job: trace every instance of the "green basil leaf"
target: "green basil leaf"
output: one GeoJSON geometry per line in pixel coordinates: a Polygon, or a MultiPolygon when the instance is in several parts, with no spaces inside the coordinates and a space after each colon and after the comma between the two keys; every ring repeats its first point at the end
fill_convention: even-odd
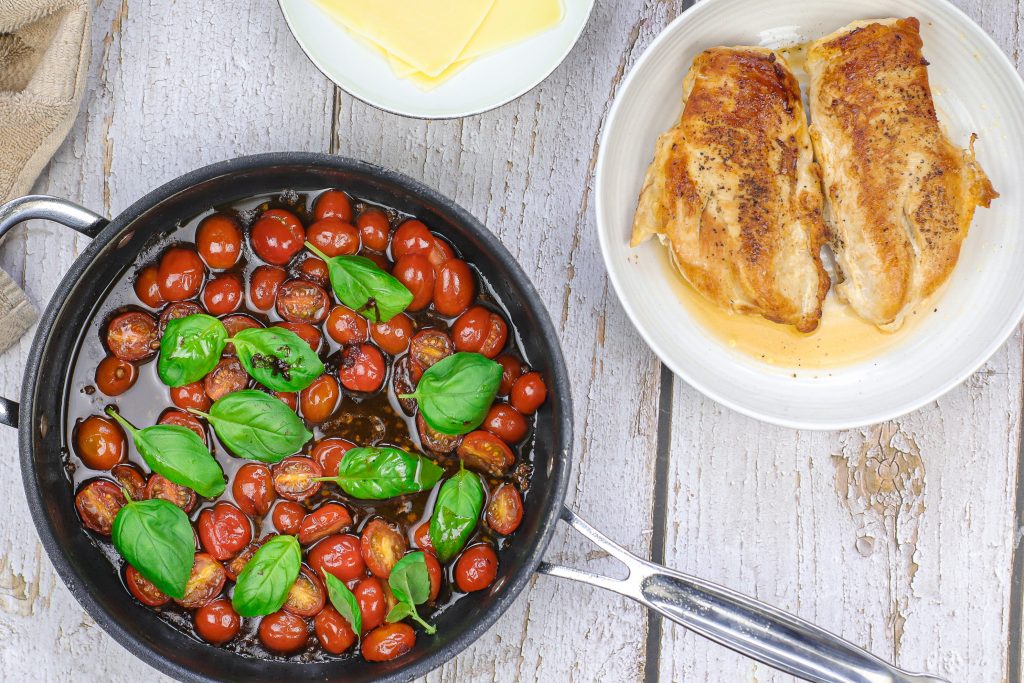
{"type": "Polygon", "coordinates": [[[290,535],[279,535],[272,538],[261,546],[252,557],[238,576],[232,598],[232,604],[239,615],[249,617],[266,615],[278,611],[286,602],[288,595],[300,572],[302,556],[300,545],[295,537],[290,535]]]}
{"type": "Polygon", "coordinates": [[[219,320],[211,316],[203,314],[196,314],[169,321],[160,342],[160,351],[158,363],[158,374],[162,382],[171,387],[178,387],[200,380],[216,366],[227,342],[227,331],[219,320]]]}
{"type": "Polygon", "coordinates": [[[276,397],[257,390],[243,390],[228,394],[214,403],[208,414],[192,409],[191,412],[204,416],[209,420],[219,438],[227,448],[240,457],[273,463],[298,452],[314,435],[306,429],[301,419],[286,405],[276,397]]]}
{"type": "Polygon", "coordinates": [[[407,602],[397,602],[388,613],[384,619],[389,623],[395,623],[413,615],[416,614],[415,607],[407,602]]]}
{"type": "Polygon", "coordinates": [[[478,522],[483,506],[484,495],[483,486],[478,475],[465,469],[461,470],[443,484],[438,494],[428,530],[431,541],[441,562],[447,562],[459,553],[472,534],[478,522]]]}
{"type": "Polygon", "coordinates": [[[413,294],[396,278],[382,269],[367,257],[346,255],[329,257],[307,241],[304,245],[322,259],[327,265],[333,290],[341,302],[372,322],[386,322],[406,309],[413,300],[413,294]]]}
{"type": "Polygon", "coordinates": [[[319,357],[302,338],[293,331],[277,327],[244,329],[227,341],[234,344],[239,361],[248,373],[262,385],[274,391],[294,392],[303,390],[324,372],[324,366],[319,357]]]}
{"type": "Polygon", "coordinates": [[[172,503],[161,498],[127,503],[115,517],[112,529],[112,541],[119,554],[144,577],[169,596],[180,599],[184,597],[186,585],[190,576],[194,559],[195,543],[193,531],[187,515],[172,503]]]}
{"type": "Polygon", "coordinates": [[[502,365],[477,353],[459,352],[437,362],[425,371],[413,394],[401,394],[400,398],[416,398],[425,421],[433,429],[447,435],[465,434],[475,429],[483,422],[499,388],[503,372],[502,365]]]}
{"type": "Polygon", "coordinates": [[[389,577],[389,584],[394,594],[400,601],[409,602],[415,605],[423,604],[429,598],[430,588],[430,579],[423,552],[414,552],[404,556],[395,564],[389,577]]]}
{"type": "Polygon", "coordinates": [[[322,477],[318,480],[333,482],[353,498],[382,500],[401,495],[420,492],[432,488],[443,475],[444,469],[423,456],[412,454],[398,448],[386,447],[357,447],[346,452],[339,465],[337,477],[322,477]]]}
{"type": "Polygon", "coordinates": [[[332,574],[322,569],[330,601],[339,614],[348,621],[351,628],[357,639],[361,637],[362,623],[361,610],[357,599],[348,587],[339,579],[332,574]]]}

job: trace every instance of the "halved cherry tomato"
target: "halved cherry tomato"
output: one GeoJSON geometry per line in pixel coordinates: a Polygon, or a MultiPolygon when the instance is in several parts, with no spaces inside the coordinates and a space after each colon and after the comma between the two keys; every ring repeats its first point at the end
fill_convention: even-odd
{"type": "Polygon", "coordinates": [[[449,454],[455,451],[459,446],[464,438],[460,435],[450,435],[444,434],[433,429],[425,422],[422,413],[418,413],[416,419],[416,423],[421,442],[424,448],[439,454],[449,454]]]}
{"type": "Polygon", "coordinates": [[[435,276],[433,267],[427,257],[417,254],[407,254],[397,260],[392,274],[413,294],[413,299],[406,309],[412,311],[418,311],[428,307],[433,299],[435,276]]]}
{"type": "Polygon", "coordinates": [[[312,255],[302,260],[297,269],[297,276],[301,279],[307,280],[323,288],[329,287],[329,272],[326,263],[318,257],[312,255]]]}
{"type": "Polygon", "coordinates": [[[454,569],[454,576],[457,587],[464,592],[472,592],[485,589],[491,585],[496,577],[498,565],[497,555],[490,545],[484,544],[480,544],[469,547],[459,558],[454,569]]]}
{"type": "Polygon", "coordinates": [[[275,535],[269,534],[259,541],[251,543],[232,559],[224,563],[224,566],[227,577],[233,581],[237,580],[238,576],[261,545],[275,535]]]}
{"type": "Polygon", "coordinates": [[[523,373],[523,364],[515,357],[508,354],[501,354],[494,359],[503,366],[503,374],[498,394],[504,396],[509,394],[515,382],[523,373]]]}
{"type": "Polygon", "coordinates": [[[323,476],[322,470],[316,462],[308,457],[302,456],[291,456],[275,464],[272,469],[273,485],[278,494],[283,498],[294,501],[302,501],[314,495],[321,488],[321,482],[314,480],[323,476]]]}
{"type": "Polygon", "coordinates": [[[111,475],[123,489],[127,490],[128,494],[132,500],[141,500],[145,498],[146,476],[134,465],[126,463],[115,465],[111,470],[111,475]]]}
{"type": "Polygon", "coordinates": [[[420,331],[412,338],[409,352],[410,376],[414,382],[418,382],[424,371],[437,362],[453,354],[455,349],[452,340],[444,331],[429,329],[420,331]]]}
{"type": "Polygon", "coordinates": [[[159,348],[158,330],[156,322],[151,315],[137,311],[131,311],[119,315],[112,319],[107,328],[106,344],[113,355],[124,361],[141,361],[154,356],[159,348]]]}
{"type": "Polygon", "coordinates": [[[161,313],[159,318],[158,327],[159,334],[162,338],[168,323],[172,320],[183,318],[192,315],[203,313],[203,309],[196,303],[192,301],[182,301],[172,303],[166,306],[161,313]]]}
{"type": "Polygon", "coordinates": [[[325,602],[326,592],[323,584],[319,577],[307,566],[302,566],[299,575],[290,590],[286,601],[282,609],[295,615],[304,618],[313,617],[323,609],[325,602]]]}
{"type": "Polygon", "coordinates": [[[362,619],[362,629],[364,633],[375,628],[383,623],[389,609],[387,595],[385,591],[384,584],[380,579],[374,576],[361,579],[352,591],[359,605],[362,619]]]}
{"type": "Polygon", "coordinates": [[[417,404],[415,399],[409,399],[397,398],[403,395],[412,394],[415,390],[415,386],[411,376],[411,364],[409,355],[405,355],[400,358],[394,363],[392,371],[392,385],[393,391],[401,408],[406,415],[411,416],[416,412],[417,404]]]}
{"type": "Polygon", "coordinates": [[[213,557],[206,553],[200,552],[195,554],[192,570],[185,588],[185,594],[183,598],[175,601],[186,609],[193,610],[209,603],[222,591],[226,578],[226,573],[223,566],[213,557]]]}
{"type": "Polygon", "coordinates": [[[170,388],[170,397],[175,406],[183,410],[187,410],[190,408],[205,412],[209,410],[211,402],[209,397],[202,382],[193,382],[182,386],[174,388],[170,388]]]}
{"type": "Polygon", "coordinates": [[[139,374],[137,368],[131,363],[123,360],[113,355],[108,355],[98,364],[95,375],[95,382],[98,389],[107,396],[117,396],[129,390],[136,382],[139,374]]]}
{"type": "Polygon", "coordinates": [[[252,516],[264,516],[269,510],[276,496],[272,483],[271,471],[266,465],[257,463],[245,463],[236,473],[232,483],[232,495],[239,508],[246,514],[252,516]]]}
{"type": "Polygon", "coordinates": [[[318,352],[322,343],[322,335],[314,326],[307,323],[297,322],[299,323],[289,322],[276,322],[273,326],[287,329],[295,333],[307,343],[314,352],[318,352]]]}
{"type": "Polygon", "coordinates": [[[227,560],[239,553],[252,541],[253,533],[250,519],[239,509],[227,502],[219,502],[211,508],[203,509],[197,518],[196,526],[202,548],[217,560],[227,560]]]}
{"type": "Polygon", "coordinates": [[[207,443],[207,435],[203,424],[193,415],[182,410],[171,408],[164,411],[158,420],[158,424],[168,424],[186,427],[194,432],[202,439],[204,443],[207,443]]]}
{"type": "Polygon", "coordinates": [[[189,514],[194,510],[198,502],[196,492],[189,488],[175,483],[160,475],[154,473],[149,478],[146,488],[146,499],[163,499],[173,503],[189,514]]]}
{"type": "Polygon", "coordinates": [[[430,552],[423,553],[430,583],[430,591],[428,597],[428,601],[434,601],[438,595],[440,590],[442,577],[442,569],[438,560],[434,554],[430,552]]]}
{"type": "Polygon", "coordinates": [[[515,460],[515,456],[506,444],[499,438],[488,432],[481,430],[477,430],[466,435],[458,449],[458,454],[468,467],[495,476],[501,476],[512,466],[515,460]]]}
{"type": "Polygon", "coordinates": [[[444,316],[452,317],[460,315],[467,310],[476,295],[476,287],[475,278],[468,264],[464,260],[452,258],[443,262],[437,269],[433,300],[435,309],[444,316]]]}
{"type": "Polygon", "coordinates": [[[160,293],[158,272],[158,268],[154,265],[149,265],[139,271],[134,284],[134,288],[136,295],[145,306],[155,309],[163,306],[166,301],[160,293]]]}
{"type": "MultiPolygon", "coordinates": [[[[234,314],[221,318],[221,321],[224,326],[229,338],[246,329],[261,328],[265,326],[262,323],[247,315],[243,314],[234,314]]],[[[236,351],[233,343],[229,343],[224,347],[223,355],[231,357],[236,355],[236,351]]]]}
{"type": "Polygon", "coordinates": [[[221,645],[230,641],[239,633],[241,625],[241,619],[228,599],[218,599],[199,608],[194,614],[194,624],[197,634],[209,643],[216,645],[221,645]]]}
{"type": "Polygon", "coordinates": [[[258,628],[258,635],[262,644],[268,649],[281,654],[293,654],[306,646],[309,636],[307,623],[304,619],[282,610],[263,617],[258,628]]]}
{"type": "Polygon", "coordinates": [[[330,654],[339,655],[351,648],[357,642],[357,637],[348,621],[333,607],[328,605],[314,618],[314,631],[322,647],[330,654]]]}
{"type": "Polygon", "coordinates": [[[333,502],[328,502],[306,515],[299,526],[298,539],[302,545],[309,545],[329,536],[340,532],[348,528],[352,523],[352,518],[348,510],[343,505],[333,502]]]}
{"type": "Polygon", "coordinates": [[[413,537],[414,542],[420,549],[431,553],[435,552],[429,533],[430,518],[422,521],[415,529],[413,537]]]}
{"type": "Polygon", "coordinates": [[[324,374],[317,378],[307,387],[300,392],[299,399],[302,415],[308,422],[319,423],[326,421],[334,412],[338,404],[340,393],[338,382],[332,375],[324,374]]]}
{"type": "Polygon", "coordinates": [[[324,289],[314,283],[299,279],[285,281],[278,293],[276,305],[276,310],[286,321],[296,323],[320,323],[327,317],[330,305],[330,300],[324,289]]]}
{"type": "Polygon", "coordinates": [[[493,493],[486,512],[486,520],[489,527],[501,535],[511,535],[520,525],[523,514],[523,503],[520,493],[513,484],[507,482],[500,485],[493,493]]]}
{"type": "Polygon", "coordinates": [[[378,391],[385,380],[387,368],[383,355],[376,347],[369,344],[347,346],[342,353],[338,371],[339,378],[343,386],[350,391],[370,393],[378,391]]]}
{"type": "Polygon", "coordinates": [[[360,236],[356,228],[345,220],[335,216],[330,216],[316,221],[309,227],[307,240],[328,257],[354,254],[359,250],[360,242],[360,236]]]}
{"type": "Polygon", "coordinates": [[[387,579],[390,575],[393,567],[409,548],[405,536],[383,519],[378,518],[370,521],[363,530],[361,538],[361,554],[367,566],[372,573],[380,578],[387,579]]]}
{"type": "Polygon", "coordinates": [[[109,470],[125,458],[127,447],[126,435],[118,423],[104,416],[92,415],[76,424],[74,435],[75,452],[88,468],[96,470],[109,470]]]}
{"type": "Polygon", "coordinates": [[[332,308],[325,323],[325,330],[332,339],[342,345],[366,342],[368,335],[368,327],[367,320],[352,309],[343,305],[339,305],[332,308]]]}
{"type": "Polygon", "coordinates": [[[415,633],[411,627],[401,622],[381,626],[368,633],[362,640],[361,650],[365,660],[372,662],[383,662],[395,659],[411,651],[415,645],[415,633]]]}
{"type": "Polygon", "coordinates": [[[133,566],[127,564],[125,572],[125,583],[131,593],[137,600],[150,607],[158,607],[170,602],[171,598],[165,594],[151,582],[140,574],[133,566]]]}
{"type": "Polygon", "coordinates": [[[382,210],[370,208],[362,212],[357,219],[356,223],[363,246],[368,249],[379,252],[385,251],[389,243],[390,223],[386,214],[382,210]]]}
{"type": "Polygon", "coordinates": [[[249,376],[237,358],[223,358],[217,364],[204,378],[203,383],[206,394],[212,401],[216,401],[231,393],[245,389],[249,382],[249,376]]]}
{"type": "Polygon", "coordinates": [[[105,479],[97,479],[88,482],[81,486],[75,497],[75,506],[83,525],[95,532],[102,535],[110,535],[114,520],[120,510],[126,503],[121,488],[113,482],[105,479]]]}
{"type": "Polygon", "coordinates": [[[328,190],[319,195],[314,204],[314,217],[316,221],[331,217],[336,217],[344,221],[351,221],[352,213],[351,201],[345,192],[338,190],[328,190]]]}
{"type": "Polygon", "coordinates": [[[159,264],[157,278],[159,288],[162,298],[168,301],[181,301],[195,297],[201,288],[205,277],[205,267],[197,252],[190,248],[180,247],[172,247],[162,254],[159,264]]]}
{"type": "Polygon", "coordinates": [[[482,425],[484,429],[499,437],[507,443],[516,443],[524,438],[528,430],[528,423],[525,417],[514,408],[504,403],[495,403],[490,409],[482,425]]]}
{"type": "Polygon", "coordinates": [[[235,274],[225,273],[212,278],[206,285],[203,291],[202,298],[203,304],[211,315],[218,316],[231,313],[238,309],[241,303],[243,294],[243,288],[241,280],[235,274]]]}
{"type": "Polygon", "coordinates": [[[287,278],[287,274],[285,270],[277,266],[261,265],[251,273],[249,285],[249,301],[251,305],[260,310],[268,310],[274,307],[276,301],[279,288],[287,278]]]}
{"type": "Polygon", "coordinates": [[[341,438],[333,437],[318,442],[313,448],[310,455],[321,467],[326,477],[335,477],[338,473],[338,467],[346,452],[356,446],[352,442],[341,438]]]}
{"type": "Polygon", "coordinates": [[[279,502],[273,507],[272,520],[274,526],[280,533],[285,534],[294,535],[298,533],[302,520],[305,516],[306,512],[305,508],[296,502],[284,500],[279,502]]]}
{"type": "Polygon", "coordinates": [[[199,253],[210,267],[214,269],[227,269],[233,267],[240,257],[242,236],[240,227],[236,219],[230,216],[217,213],[204,218],[197,229],[195,243],[199,253]]]}
{"type": "Polygon", "coordinates": [[[388,322],[371,324],[370,332],[375,343],[387,353],[394,356],[402,353],[409,348],[414,329],[413,321],[406,315],[402,313],[391,318],[388,322]]]}
{"type": "Polygon", "coordinates": [[[454,323],[452,331],[453,343],[457,351],[480,353],[488,358],[495,358],[506,344],[508,331],[506,323],[500,315],[481,306],[474,306],[461,315],[454,323]]]}
{"type": "Polygon", "coordinates": [[[275,265],[285,265],[302,249],[305,238],[305,231],[300,221],[292,212],[281,209],[271,209],[264,212],[254,223],[250,232],[250,240],[253,250],[263,261],[275,265]]]}
{"type": "Polygon", "coordinates": [[[540,374],[536,372],[529,372],[517,379],[512,388],[509,399],[512,406],[521,413],[525,415],[533,414],[546,400],[547,388],[540,374]]]}
{"type": "Polygon", "coordinates": [[[308,562],[319,576],[324,570],[330,573],[343,582],[347,582],[363,576],[366,570],[366,565],[361,554],[361,543],[359,537],[349,534],[338,534],[326,538],[311,548],[308,552],[308,562]]]}

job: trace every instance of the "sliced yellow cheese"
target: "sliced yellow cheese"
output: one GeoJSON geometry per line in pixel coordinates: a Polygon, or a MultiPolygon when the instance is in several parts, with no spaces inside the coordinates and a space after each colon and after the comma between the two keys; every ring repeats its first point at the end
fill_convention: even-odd
{"type": "Polygon", "coordinates": [[[497,0],[479,28],[460,55],[459,60],[471,59],[528,38],[552,27],[560,22],[563,16],[562,0],[497,0]]]}
{"type": "Polygon", "coordinates": [[[437,77],[457,60],[477,31],[496,0],[319,0],[319,4],[348,29],[370,40],[427,76],[437,77]]]}

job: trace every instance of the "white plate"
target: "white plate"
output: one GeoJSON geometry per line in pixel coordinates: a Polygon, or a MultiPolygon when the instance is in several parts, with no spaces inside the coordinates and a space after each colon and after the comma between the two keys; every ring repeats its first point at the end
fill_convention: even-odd
{"type": "Polygon", "coordinates": [[[286,21],[300,46],[317,68],[341,88],[362,101],[389,112],[417,118],[435,119],[469,116],[495,108],[522,95],[543,81],[564,59],[577,41],[587,22],[595,0],[563,0],[565,14],[561,22],[551,29],[534,37],[476,60],[448,81],[430,91],[423,91],[408,80],[397,77],[382,56],[358,41],[311,0],[278,0],[286,21]]]}
{"type": "Polygon", "coordinates": [[[1004,343],[1024,314],[1024,233],[1021,229],[1024,146],[1024,87],[1013,66],[987,34],[960,11],[942,0],[705,0],[676,19],[656,38],[627,77],[612,108],[603,134],[596,172],[596,215],[601,247],[612,283],[629,317],[652,349],[674,373],[713,399],[744,414],[779,425],[810,429],[839,429],[876,423],[922,407],[964,381],[1004,343]],[[761,44],[772,48],[823,36],[855,19],[918,16],[930,77],[941,119],[955,142],[965,146],[971,132],[978,132],[977,157],[1001,195],[989,209],[979,209],[951,280],[938,303],[945,314],[930,316],[913,328],[896,348],[859,364],[813,373],[769,366],[732,350],[695,322],[664,278],[664,249],[653,239],[633,251],[628,244],[637,199],[658,135],[673,125],[681,112],[681,82],[696,54],[714,45],[761,44]]]}

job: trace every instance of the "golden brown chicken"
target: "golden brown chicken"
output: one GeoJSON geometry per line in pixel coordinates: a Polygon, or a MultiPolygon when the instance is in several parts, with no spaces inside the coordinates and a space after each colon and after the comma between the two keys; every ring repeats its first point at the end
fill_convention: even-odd
{"type": "Polygon", "coordinates": [[[828,203],[825,216],[832,233],[833,247],[843,279],[836,291],[862,317],[889,332],[898,329],[915,306],[945,282],[955,266],[976,206],[987,206],[997,195],[974,157],[973,145],[966,151],[952,144],[937,121],[917,18],[855,22],[811,44],[806,64],[810,79],[811,133],[818,161],[822,166],[828,203]]]}
{"type": "Polygon", "coordinates": [[[678,124],[659,138],[654,159],[647,172],[634,222],[631,243],[634,247],[655,233],[665,242],[680,273],[702,295],[726,308],[753,314],[809,332],[817,327],[830,280],[820,260],[820,250],[825,238],[819,170],[814,160],[798,83],[783,59],[766,49],[755,47],[716,47],[697,56],[683,84],[684,109],[678,124]]]}

